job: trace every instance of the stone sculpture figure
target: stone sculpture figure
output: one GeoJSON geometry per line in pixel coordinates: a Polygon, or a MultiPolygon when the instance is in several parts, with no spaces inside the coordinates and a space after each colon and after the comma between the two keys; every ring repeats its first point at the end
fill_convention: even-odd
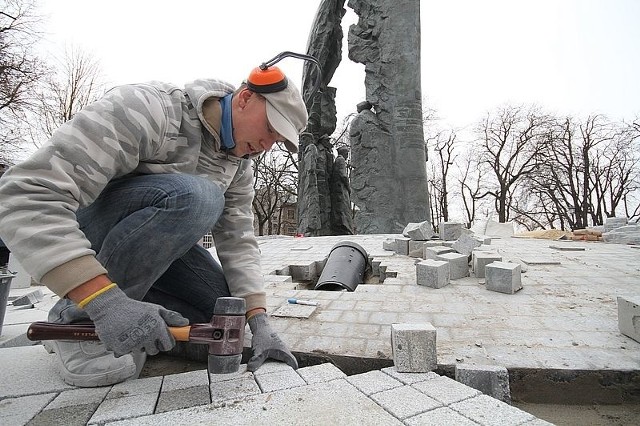
{"type": "Polygon", "coordinates": [[[366,102],[360,104],[359,111],[350,128],[351,158],[353,169],[351,176],[352,200],[358,208],[355,219],[355,225],[359,233],[400,233],[407,223],[430,220],[422,114],[420,70],[420,19],[419,0],[349,0],[348,4],[359,17],[358,23],[350,27],[348,40],[349,58],[365,65],[366,102]]]}
{"type": "Polygon", "coordinates": [[[332,146],[329,137],[336,129],[336,112],[335,101],[336,89],[328,85],[341,59],[343,33],[341,26],[341,20],[345,12],[343,0],[323,0],[318,9],[308,42],[307,53],[317,58],[321,65],[322,73],[318,76],[318,69],[311,63],[305,63],[303,70],[303,95],[309,115],[303,149],[302,144],[299,156],[298,223],[298,233],[309,236],[334,235],[331,224],[332,205],[329,182],[332,172],[334,159],[332,146]],[[320,79],[320,91],[312,93],[317,79],[320,79]],[[316,150],[306,150],[311,144],[315,146],[316,150]],[[307,174],[315,175],[313,179],[307,178],[307,174]],[[316,155],[312,160],[311,155],[316,155]]]}
{"type": "MultiPolygon", "coordinates": [[[[322,223],[317,181],[316,162],[318,155],[316,144],[308,143],[304,147],[304,151],[303,156],[306,169],[304,173],[300,172],[301,179],[299,184],[299,188],[305,188],[305,201],[298,200],[299,222],[299,230],[304,230],[302,233],[306,236],[314,236],[319,235],[322,227],[322,223]]],[[[306,133],[302,136],[309,137],[306,133]]],[[[303,146],[301,143],[301,150],[303,146]]]]}
{"type": "Polygon", "coordinates": [[[330,185],[331,203],[332,207],[331,212],[331,228],[334,235],[349,235],[354,234],[354,226],[352,216],[352,210],[350,192],[351,192],[347,168],[347,161],[350,150],[346,147],[341,147],[337,149],[338,155],[333,164],[330,185]]]}

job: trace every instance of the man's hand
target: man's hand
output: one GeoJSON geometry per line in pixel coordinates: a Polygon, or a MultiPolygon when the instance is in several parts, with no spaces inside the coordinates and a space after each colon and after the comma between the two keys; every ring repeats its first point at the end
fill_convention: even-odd
{"type": "Polygon", "coordinates": [[[168,351],[175,345],[175,341],[166,326],[187,326],[190,322],[180,314],[166,309],[159,305],[134,300],[130,298],[116,286],[100,294],[87,303],[84,308],[94,322],[96,331],[101,341],[118,357],[129,353],[134,349],[144,349],[148,355],[154,355],[161,351],[168,351]]]}
{"type": "Polygon", "coordinates": [[[252,345],[253,355],[247,365],[247,369],[252,372],[260,368],[267,358],[271,358],[286,363],[296,370],[298,367],[298,363],[285,344],[271,327],[268,322],[267,313],[260,313],[251,317],[248,322],[252,333],[252,345]]]}

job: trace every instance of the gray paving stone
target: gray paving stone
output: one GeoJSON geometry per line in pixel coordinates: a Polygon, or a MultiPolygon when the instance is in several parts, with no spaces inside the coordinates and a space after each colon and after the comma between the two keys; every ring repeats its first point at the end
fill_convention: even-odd
{"type": "Polygon", "coordinates": [[[0,349],[0,364],[3,368],[2,379],[0,383],[0,398],[14,397],[39,393],[58,392],[74,388],[64,383],[57,372],[54,361],[55,356],[47,353],[43,346],[32,346],[0,349]]]}
{"type": "Polygon", "coordinates": [[[452,247],[455,251],[461,254],[468,256],[472,253],[474,249],[482,245],[484,240],[474,235],[463,234],[453,243],[452,247]]]}
{"type": "Polygon", "coordinates": [[[403,386],[373,394],[371,398],[396,417],[402,420],[407,418],[442,406],[442,404],[408,385],[403,386]]]}
{"type": "Polygon", "coordinates": [[[477,426],[477,423],[463,416],[457,412],[447,407],[441,407],[434,410],[408,418],[403,422],[409,426],[477,426]]]}
{"type": "Polygon", "coordinates": [[[375,393],[380,392],[397,387],[403,386],[403,383],[380,371],[371,371],[369,372],[363,373],[356,375],[348,376],[346,380],[366,395],[368,396],[375,393]]]}
{"type": "Polygon", "coordinates": [[[403,238],[397,238],[395,239],[396,245],[396,253],[400,255],[408,255],[409,251],[409,244],[410,238],[406,238],[402,237],[403,238]]]}
{"type": "Polygon", "coordinates": [[[502,366],[485,365],[457,364],[455,368],[455,380],[477,390],[485,394],[509,404],[511,403],[511,398],[509,378],[509,374],[506,368],[502,366]]]}
{"type": "Polygon", "coordinates": [[[77,388],[64,391],[57,395],[57,397],[47,405],[46,410],[62,408],[72,406],[79,404],[98,404],[102,402],[112,387],[100,387],[98,388],[77,388]]]}
{"type": "Polygon", "coordinates": [[[436,329],[429,323],[423,324],[391,324],[391,340],[394,365],[399,372],[410,373],[425,373],[434,370],[437,366],[436,335],[436,329]]]}
{"type": "Polygon", "coordinates": [[[309,318],[317,310],[318,306],[302,305],[285,303],[276,310],[269,315],[279,317],[304,318],[309,318]]]}
{"type": "MultiPolygon", "coordinates": [[[[99,406],[95,412],[91,417],[88,424],[98,424],[147,415],[153,413],[158,399],[158,389],[154,392],[135,394],[128,396],[116,397],[104,400],[99,406]]],[[[139,380],[135,380],[131,382],[136,382],[139,380]]],[[[143,378],[138,381],[143,381],[143,378]]]]}
{"type": "Polygon", "coordinates": [[[628,337],[640,342],[640,296],[629,296],[623,297],[617,296],[618,316],[618,327],[621,333],[628,337]]]}
{"type": "Polygon", "coordinates": [[[286,370],[265,374],[256,375],[255,378],[258,385],[263,393],[271,392],[286,389],[303,386],[307,384],[303,378],[293,369],[291,368],[286,370]]]}
{"type": "Polygon", "coordinates": [[[317,365],[297,369],[297,372],[307,384],[311,384],[327,382],[333,380],[345,378],[346,374],[336,366],[330,363],[325,363],[317,365]]]}
{"type": "Polygon", "coordinates": [[[141,395],[150,393],[157,394],[160,392],[163,380],[163,377],[151,377],[134,380],[131,380],[119,383],[113,386],[107,395],[105,399],[115,399],[124,397],[141,395]]]}
{"type": "MultiPolygon", "coordinates": [[[[451,247],[447,247],[442,245],[430,246],[425,245],[424,252],[424,259],[437,260],[440,255],[447,253],[451,253],[456,252],[451,247]]],[[[442,242],[439,243],[442,244],[442,242]]]]}
{"type": "Polygon", "coordinates": [[[444,404],[447,405],[480,395],[480,391],[477,390],[465,385],[445,376],[440,376],[434,379],[412,384],[414,388],[444,404]]]}
{"type": "Polygon", "coordinates": [[[445,261],[449,263],[450,267],[450,279],[455,280],[470,276],[468,256],[461,254],[451,252],[453,253],[447,253],[441,254],[437,256],[436,260],[445,261]]]}
{"type": "Polygon", "coordinates": [[[416,279],[418,285],[434,288],[442,288],[449,284],[450,276],[450,264],[445,261],[439,261],[431,259],[427,259],[416,264],[416,279]]]}
{"type": "Polygon", "coordinates": [[[508,294],[513,294],[522,288],[521,277],[521,268],[519,264],[508,262],[492,262],[486,266],[485,270],[486,282],[486,286],[487,290],[508,294]]]}
{"type": "Polygon", "coordinates": [[[210,384],[210,393],[212,403],[222,403],[220,402],[242,399],[252,395],[260,394],[261,391],[252,373],[247,372],[243,375],[229,380],[214,382],[210,384]]]}
{"type": "Polygon", "coordinates": [[[476,278],[485,278],[485,269],[486,265],[490,264],[495,261],[502,261],[502,257],[498,253],[482,252],[475,251],[472,255],[472,260],[473,270],[476,278]]]}
{"type": "Polygon", "coordinates": [[[56,395],[55,393],[45,393],[47,394],[31,395],[0,400],[0,422],[3,426],[24,425],[37,415],[56,395]]]}
{"type": "Polygon", "coordinates": [[[210,424],[233,425],[239,424],[270,425],[296,424],[301,425],[354,425],[358,424],[369,425],[402,425],[402,423],[343,379],[271,393],[248,396],[241,400],[204,407],[199,407],[142,417],[113,424],[116,425],[155,426],[159,424],[210,424]]]}
{"type": "Polygon", "coordinates": [[[440,377],[439,375],[431,371],[426,373],[411,373],[399,372],[395,366],[384,368],[380,370],[389,375],[395,379],[398,380],[404,384],[412,384],[440,377]]]}
{"type": "Polygon", "coordinates": [[[17,306],[34,305],[39,302],[43,301],[43,292],[39,289],[31,291],[24,295],[17,298],[12,301],[12,306],[17,306]]]}
{"type": "Polygon", "coordinates": [[[210,395],[209,384],[205,385],[201,385],[161,392],[155,409],[155,413],[159,413],[209,404],[211,402],[210,395]]]}
{"type": "Polygon", "coordinates": [[[190,387],[201,386],[209,386],[209,381],[208,372],[206,369],[196,370],[177,374],[165,375],[162,382],[161,392],[165,392],[182,389],[186,389],[190,387]]]}
{"type": "Polygon", "coordinates": [[[463,227],[462,223],[452,222],[440,222],[439,227],[438,225],[439,235],[440,239],[446,241],[450,241],[457,240],[461,236],[463,227]]]}
{"type": "Polygon", "coordinates": [[[456,403],[450,405],[449,407],[466,417],[483,425],[490,426],[517,425],[534,419],[534,416],[519,409],[486,395],[478,395],[478,396],[456,403]]]}
{"type": "Polygon", "coordinates": [[[262,364],[263,365],[252,374],[257,377],[263,375],[271,374],[273,373],[287,371],[294,371],[292,367],[285,363],[269,359],[262,364]]]}
{"type": "Polygon", "coordinates": [[[49,426],[53,425],[76,426],[83,426],[87,424],[99,405],[99,403],[91,403],[89,404],[82,404],[72,405],[40,411],[28,424],[28,426],[49,426]]]}

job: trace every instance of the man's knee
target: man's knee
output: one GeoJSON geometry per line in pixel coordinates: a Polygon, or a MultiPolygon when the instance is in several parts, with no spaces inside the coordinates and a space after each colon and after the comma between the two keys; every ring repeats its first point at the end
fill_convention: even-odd
{"type": "Polygon", "coordinates": [[[194,224],[202,222],[208,230],[213,227],[222,213],[224,206],[224,194],[221,189],[216,184],[205,178],[191,175],[182,174],[178,174],[171,178],[173,187],[171,194],[176,207],[182,216],[183,220],[194,224]]]}

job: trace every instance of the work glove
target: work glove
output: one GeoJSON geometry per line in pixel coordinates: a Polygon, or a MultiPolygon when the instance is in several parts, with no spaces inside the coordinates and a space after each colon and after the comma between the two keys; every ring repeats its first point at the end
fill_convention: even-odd
{"type": "Polygon", "coordinates": [[[252,334],[252,345],[253,355],[247,365],[247,370],[253,372],[260,368],[267,358],[271,358],[286,363],[294,369],[298,369],[298,363],[285,344],[271,327],[268,321],[267,313],[260,313],[251,317],[248,321],[252,334]]]}
{"type": "Polygon", "coordinates": [[[175,340],[166,326],[185,326],[189,324],[189,320],[183,317],[180,313],[168,310],[159,305],[135,300],[130,298],[116,286],[100,294],[83,307],[94,323],[97,335],[109,350],[113,351],[115,356],[119,357],[131,352],[135,349],[144,349],[148,355],[154,355],[161,351],[169,351],[175,344],[175,340]]]}

